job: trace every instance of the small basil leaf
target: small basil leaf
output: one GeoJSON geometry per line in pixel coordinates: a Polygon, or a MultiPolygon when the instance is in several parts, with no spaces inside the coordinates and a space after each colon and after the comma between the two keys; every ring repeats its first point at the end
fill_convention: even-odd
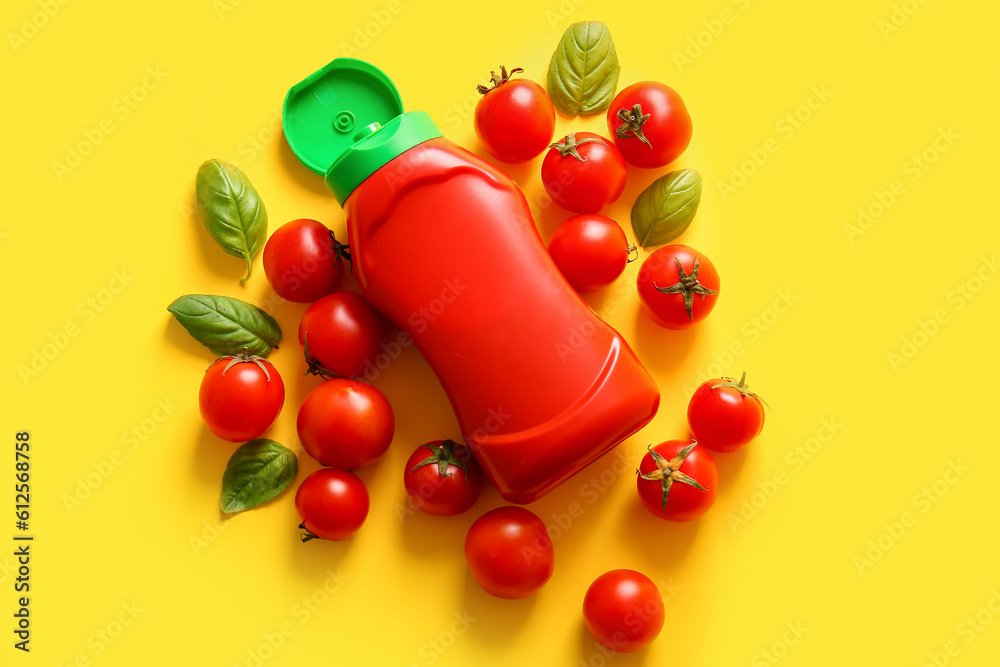
{"type": "Polygon", "coordinates": [[[697,171],[689,169],[670,172],[654,181],[638,196],[631,210],[631,222],[636,242],[643,248],[665,244],[674,239],[686,230],[697,212],[702,190],[702,179],[697,171]]]}
{"type": "Polygon", "coordinates": [[[606,25],[597,21],[573,23],[564,33],[550,61],[547,79],[548,93],[557,109],[568,115],[590,115],[600,113],[609,107],[615,95],[620,72],[620,67],[615,47],[606,25]]]}
{"type": "Polygon", "coordinates": [[[298,469],[298,460],[294,452],[273,440],[262,438],[250,441],[239,447],[230,459],[223,477],[223,485],[221,497],[221,510],[226,513],[233,513],[251,509],[276,497],[289,486],[296,476],[298,469]]]}
{"type": "Polygon", "coordinates": [[[247,275],[240,282],[245,284],[252,272],[252,259],[261,249],[266,241],[267,223],[266,210],[257,193],[247,177],[238,167],[219,160],[208,160],[202,164],[198,171],[196,181],[196,195],[198,208],[209,232],[226,253],[244,259],[247,263],[247,275]]]}
{"type": "Polygon", "coordinates": [[[222,356],[239,354],[246,348],[249,354],[266,357],[282,340],[282,332],[275,319],[258,307],[232,297],[193,294],[180,297],[168,306],[168,310],[193,337],[217,355],[222,356]]]}

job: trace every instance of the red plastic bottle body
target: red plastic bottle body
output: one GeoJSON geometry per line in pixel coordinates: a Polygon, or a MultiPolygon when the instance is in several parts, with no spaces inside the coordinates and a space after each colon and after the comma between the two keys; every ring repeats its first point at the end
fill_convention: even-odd
{"type": "Polygon", "coordinates": [[[347,199],[344,205],[356,279],[363,294],[398,326],[408,332],[443,384],[467,443],[505,500],[523,504],[535,500],[645,425],[657,411],[660,392],[622,337],[598,317],[560,275],[544,247],[522,193],[506,175],[446,139],[437,137],[404,152],[371,175],[347,199]]]}

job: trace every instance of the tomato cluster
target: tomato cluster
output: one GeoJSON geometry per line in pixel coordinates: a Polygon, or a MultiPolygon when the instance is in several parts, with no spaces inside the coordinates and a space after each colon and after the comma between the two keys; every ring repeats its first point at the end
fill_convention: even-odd
{"type": "MultiPolygon", "coordinates": [[[[374,464],[386,454],[395,436],[395,418],[389,401],[379,389],[360,379],[372,365],[390,327],[385,318],[361,294],[340,289],[351,253],[322,222],[298,218],[274,230],[263,251],[264,270],[276,295],[291,302],[309,304],[299,321],[298,338],[304,357],[305,373],[321,377],[297,410],[296,431],[305,451],[322,466],[301,481],[294,499],[303,539],[348,540],[362,528],[371,507],[367,486],[353,471],[374,464]]],[[[617,221],[602,214],[625,190],[629,165],[647,169],[663,167],[677,159],[691,142],[691,120],[681,96],[664,84],[645,80],[622,89],[606,111],[609,138],[590,132],[572,132],[552,143],[557,121],[554,106],[542,86],[502,69],[490,88],[479,86],[483,95],[475,111],[475,130],[489,155],[508,164],[541,157],[541,182],[554,203],[574,213],[555,229],[548,240],[549,255],[570,286],[580,292],[599,290],[618,279],[637,250],[617,221]]],[[[636,470],[637,495],[642,505],[659,518],[680,522],[696,520],[712,507],[718,492],[718,471],[711,452],[733,452],[754,440],[763,428],[764,402],[746,386],[745,372],[740,380],[718,378],[706,381],[693,393],[686,411],[692,438],[668,440],[648,447],[636,470]]],[[[470,525],[463,549],[471,573],[484,591],[501,599],[528,597],[543,587],[554,573],[554,549],[547,525],[524,507],[506,506],[487,511],[470,525]]],[[[284,384],[271,362],[245,352],[218,358],[204,374],[198,399],[207,428],[225,441],[240,442],[258,438],[273,424],[284,403],[284,384]]],[[[653,322],[667,329],[685,329],[706,318],[713,308],[720,292],[720,276],[710,259],[687,245],[673,244],[656,249],[643,261],[636,283],[638,299],[653,322]]],[[[642,573],[620,568],[597,577],[583,597],[583,615],[587,628],[600,643],[620,653],[641,650],[656,638],[664,624],[664,603],[654,583],[642,573]]],[[[485,474],[468,447],[454,440],[439,439],[415,447],[402,470],[403,489],[413,507],[431,516],[454,516],[472,509],[483,490],[485,474]]]]}
{"type": "MultiPolygon", "coordinates": [[[[692,122],[683,99],[670,87],[655,81],[638,82],[620,90],[606,111],[608,138],[589,131],[570,132],[553,143],[552,104],[543,88],[529,81],[512,80],[504,68],[501,77],[493,76],[493,88],[479,87],[483,95],[476,108],[475,129],[487,152],[505,163],[535,159],[549,145],[541,164],[541,181],[552,202],[576,214],[558,225],[547,240],[550,257],[569,285],[579,293],[602,289],[618,279],[639,249],[629,241],[620,224],[601,213],[619,199],[625,188],[629,165],[645,169],[660,168],[675,161],[691,143],[692,122]]],[[[744,379],[718,378],[703,383],[691,398],[687,412],[692,438],[672,440],[649,446],[637,469],[636,483],[639,500],[652,514],[670,521],[691,521],[701,516],[715,503],[719,474],[711,452],[730,452],[746,445],[762,431],[763,402],[747,388],[744,379]]],[[[670,243],[648,254],[635,279],[638,299],[651,321],[668,330],[686,329],[705,319],[715,306],[720,290],[719,274],[710,258],[686,245],[670,243]]],[[[483,516],[469,533],[465,553],[476,579],[485,590],[500,597],[522,597],[541,587],[550,572],[551,542],[536,539],[533,554],[543,543],[545,555],[529,573],[524,558],[513,558],[508,550],[525,546],[542,528],[527,515],[506,507],[483,516]]],[[[591,633],[604,645],[622,652],[638,650],[652,642],[664,624],[663,605],[655,586],[645,575],[629,570],[615,570],[598,577],[584,599],[584,616],[591,633]]],[[[636,238],[645,248],[651,237],[665,244],[685,230],[693,213],[683,221],[663,223],[670,233],[641,234],[636,222],[637,203],[632,215],[636,238]]],[[[676,211],[653,211],[664,218],[683,215],[684,198],[676,211]]]]}

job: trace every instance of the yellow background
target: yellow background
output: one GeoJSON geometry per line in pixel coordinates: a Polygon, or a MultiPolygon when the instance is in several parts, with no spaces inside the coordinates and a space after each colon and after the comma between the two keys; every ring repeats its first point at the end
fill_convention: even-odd
{"type": "MultiPolygon", "coordinates": [[[[923,665],[931,659],[966,666],[993,664],[1000,649],[997,560],[996,333],[1000,280],[984,280],[1000,243],[994,212],[998,9],[985,3],[735,1],[646,3],[577,0],[447,4],[416,0],[340,2],[188,1],[167,4],[14,0],[2,9],[6,211],[0,224],[4,357],[0,508],[1,664],[398,665],[923,665]],[[662,388],[662,406],[653,423],[622,446],[624,464],[611,455],[530,507],[556,531],[556,572],[546,588],[526,601],[497,601],[477,588],[461,556],[465,531],[477,515],[503,503],[491,489],[466,516],[443,520],[417,514],[399,520],[401,466],[417,443],[458,434],[442,389],[415,350],[408,350],[376,381],[397,411],[396,441],[383,460],[360,473],[372,492],[372,512],[362,531],[349,542],[299,544],[292,490],[260,509],[223,520],[218,510],[221,475],[233,447],[208,434],[197,413],[197,387],[211,356],[172,320],[165,307],[181,293],[218,293],[264,304],[272,297],[258,258],[253,279],[241,288],[242,264],[216,247],[192,210],[195,169],[208,157],[238,163],[267,203],[271,230],[293,217],[316,217],[343,235],[343,215],[319,178],[299,165],[276,128],[286,88],[351,47],[394,79],[408,109],[426,109],[449,138],[480,152],[471,126],[474,86],[502,63],[540,82],[564,27],[577,20],[604,20],[612,32],[622,66],[620,85],[656,78],[679,90],[694,118],[694,142],[676,165],[700,169],[706,183],[701,210],[682,240],[710,256],[723,276],[722,295],[710,319],[686,333],[660,331],[641,314],[633,288],[637,263],[612,287],[587,299],[628,338],[662,388]],[[690,389],[709,374],[742,372],[772,407],[760,439],[740,453],[718,456],[720,497],[710,513],[688,526],[661,522],[638,505],[632,471],[647,443],[686,436],[685,408],[690,389]],[[597,574],[620,566],[642,570],[665,588],[667,624],[658,641],[639,654],[608,657],[598,651],[580,619],[583,593],[597,574]],[[13,440],[25,428],[32,441],[32,652],[13,650],[13,440]],[[898,195],[860,236],[847,233],[861,207],[876,212],[897,179],[898,195]],[[92,150],[68,173],[56,174],[71,147],[90,141],[92,150]],[[64,343],[35,376],[20,373],[53,340],[64,343]],[[925,150],[934,163],[912,171],[925,150]],[[763,164],[743,163],[774,147],[763,164]],[[980,290],[960,300],[957,286],[980,290]]],[[[294,334],[304,306],[284,303],[274,310],[289,342],[271,357],[287,383],[286,407],[268,435],[301,452],[294,430],[296,407],[317,380],[303,377],[294,334]]],[[[658,172],[635,172],[611,214],[627,228],[629,205],[658,172]]],[[[531,200],[541,194],[537,161],[510,170],[531,200]]],[[[559,120],[557,132],[606,129],[601,117],[559,120]]],[[[544,236],[568,213],[551,205],[537,217],[544,236]]],[[[302,454],[299,480],[318,466],[302,454]]]]}

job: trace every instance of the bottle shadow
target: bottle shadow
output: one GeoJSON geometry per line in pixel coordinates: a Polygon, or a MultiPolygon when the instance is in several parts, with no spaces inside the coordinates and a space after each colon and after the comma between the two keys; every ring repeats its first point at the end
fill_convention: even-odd
{"type": "Polygon", "coordinates": [[[685,357],[689,354],[694,342],[698,338],[697,325],[684,330],[669,330],[659,326],[649,316],[641,306],[636,312],[636,334],[633,341],[633,348],[645,364],[660,370],[672,370],[680,367],[685,357]]]}

